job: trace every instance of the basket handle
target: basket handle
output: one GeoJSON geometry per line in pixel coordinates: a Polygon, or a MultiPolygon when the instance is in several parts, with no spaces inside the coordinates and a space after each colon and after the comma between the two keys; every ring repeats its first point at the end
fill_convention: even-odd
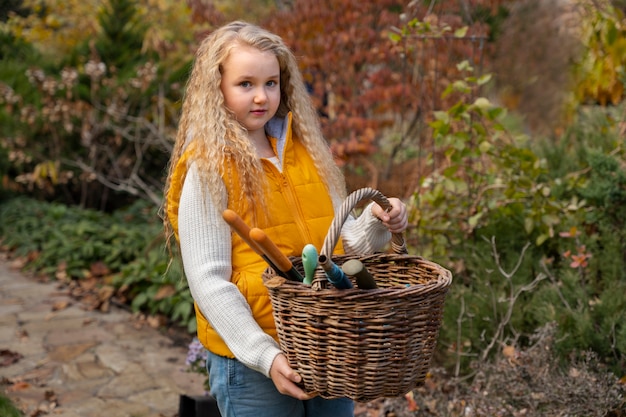
{"type": "MultiPolygon", "coordinates": [[[[345,199],[333,220],[326,236],[322,247],[320,251],[320,256],[324,255],[329,260],[340,236],[342,226],[350,213],[360,200],[370,199],[379,204],[383,209],[388,210],[391,206],[387,198],[381,192],[369,187],[365,187],[354,191],[345,199]]],[[[402,233],[392,233],[391,244],[392,251],[397,254],[406,254],[408,253],[402,233]]]]}

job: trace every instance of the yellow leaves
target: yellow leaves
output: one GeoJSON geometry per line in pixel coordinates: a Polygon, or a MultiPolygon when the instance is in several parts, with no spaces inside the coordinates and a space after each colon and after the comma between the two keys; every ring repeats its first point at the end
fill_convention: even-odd
{"type": "Polygon", "coordinates": [[[483,97],[478,97],[474,102],[474,106],[479,108],[483,110],[486,110],[492,107],[493,107],[493,105],[487,98],[483,97]]]}
{"type": "Polygon", "coordinates": [[[275,6],[273,2],[254,0],[241,0],[237,1],[225,0],[214,0],[212,2],[216,9],[225,16],[253,22],[259,22],[266,16],[275,11],[275,6]]]}
{"type": "Polygon", "coordinates": [[[99,2],[95,0],[55,0],[27,1],[23,4],[38,11],[25,17],[15,16],[11,17],[9,24],[13,33],[20,35],[30,42],[34,43],[44,53],[52,55],[67,52],[79,42],[94,34],[96,29],[95,14],[99,2]]]}
{"type": "MultiPolygon", "coordinates": [[[[102,0],[44,0],[40,1],[26,0],[23,5],[30,8],[35,12],[25,17],[12,16],[7,23],[7,27],[16,35],[34,44],[42,53],[54,56],[67,53],[78,44],[94,37],[99,30],[98,15],[102,9],[102,0]]],[[[191,40],[194,33],[189,27],[191,20],[191,12],[186,2],[182,2],[175,0],[139,0],[140,9],[144,12],[146,20],[151,22],[152,30],[146,47],[157,51],[162,55],[175,49],[171,45],[179,40],[191,40]]]]}
{"type": "Polygon", "coordinates": [[[171,0],[144,0],[141,9],[144,15],[143,19],[150,21],[150,25],[145,35],[143,47],[143,52],[152,51],[156,51],[162,59],[174,53],[179,53],[183,54],[188,51],[184,48],[177,48],[175,44],[181,42],[185,43],[193,41],[194,30],[189,27],[192,23],[191,11],[186,2],[182,2],[171,0]]]}
{"type": "Polygon", "coordinates": [[[26,184],[30,189],[36,187],[47,192],[54,192],[54,186],[59,184],[60,180],[66,176],[60,170],[60,166],[59,161],[52,161],[44,161],[38,164],[34,167],[32,172],[23,174],[15,177],[16,182],[26,184]]]}
{"type": "Polygon", "coordinates": [[[489,74],[484,74],[477,78],[477,85],[481,86],[486,84],[490,82],[492,78],[492,74],[488,73],[489,74]]]}
{"type": "Polygon", "coordinates": [[[479,221],[481,217],[483,217],[484,212],[481,211],[470,217],[468,222],[471,229],[473,230],[477,226],[479,221]]]}
{"type": "Polygon", "coordinates": [[[42,182],[49,179],[53,185],[58,184],[59,172],[59,161],[52,161],[48,160],[40,163],[36,165],[33,174],[34,180],[38,185],[42,186],[42,182]]]}
{"type": "Polygon", "coordinates": [[[624,84],[622,79],[623,69],[626,64],[626,30],[620,23],[624,15],[617,9],[613,7],[607,7],[601,12],[596,12],[591,19],[585,22],[585,26],[582,32],[583,42],[586,48],[585,55],[577,67],[578,87],[576,91],[578,98],[581,102],[591,100],[603,105],[620,103],[624,98],[624,84]]]}
{"type": "Polygon", "coordinates": [[[486,153],[493,148],[493,146],[488,140],[484,140],[480,142],[479,147],[480,152],[484,154],[485,153],[486,153]]]}
{"type": "Polygon", "coordinates": [[[454,37],[459,38],[463,38],[467,35],[468,29],[467,25],[454,31],[454,37]]]}
{"type": "Polygon", "coordinates": [[[54,191],[54,187],[59,183],[59,179],[64,175],[60,175],[60,167],[58,161],[43,161],[35,166],[32,172],[22,174],[15,177],[15,182],[25,184],[31,189],[36,186],[39,189],[45,190],[46,192],[50,192],[54,191]]]}
{"type": "Polygon", "coordinates": [[[564,232],[560,232],[559,235],[561,237],[570,238],[574,238],[581,234],[580,233],[577,229],[576,226],[572,226],[568,231],[564,232]]]}

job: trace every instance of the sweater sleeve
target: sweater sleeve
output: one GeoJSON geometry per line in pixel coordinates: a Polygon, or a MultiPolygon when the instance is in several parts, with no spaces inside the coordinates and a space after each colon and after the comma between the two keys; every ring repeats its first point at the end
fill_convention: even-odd
{"type": "MultiPolygon", "coordinates": [[[[378,218],[373,215],[371,210],[374,202],[370,202],[363,210],[359,216],[355,218],[352,213],[348,215],[343,225],[341,232],[341,238],[346,254],[371,254],[384,248],[389,242],[391,238],[391,234],[378,218]]],[[[339,196],[333,193],[331,196],[335,212],[337,213],[343,202],[339,196]]]]}
{"type": "Polygon", "coordinates": [[[222,338],[238,360],[247,366],[268,376],[273,361],[280,352],[278,344],[258,326],[244,297],[238,289],[230,280],[232,270],[231,261],[231,235],[229,226],[223,221],[219,210],[214,204],[208,192],[204,192],[196,170],[192,166],[187,174],[182,191],[178,216],[181,253],[185,272],[191,293],[201,312],[222,338]]]}

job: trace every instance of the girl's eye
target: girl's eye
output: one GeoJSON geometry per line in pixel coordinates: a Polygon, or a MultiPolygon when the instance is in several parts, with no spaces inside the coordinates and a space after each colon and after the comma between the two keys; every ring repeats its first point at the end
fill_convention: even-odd
{"type": "Polygon", "coordinates": [[[273,81],[268,81],[267,84],[268,86],[273,87],[277,85],[278,83],[276,81],[272,80],[273,81]]]}
{"type": "Polygon", "coordinates": [[[250,85],[252,84],[248,81],[244,81],[240,83],[241,86],[245,88],[252,86],[250,85]]]}

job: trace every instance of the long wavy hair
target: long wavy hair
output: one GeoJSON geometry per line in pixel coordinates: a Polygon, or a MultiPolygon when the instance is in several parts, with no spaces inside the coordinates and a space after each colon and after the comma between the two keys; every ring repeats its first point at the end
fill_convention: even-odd
{"type": "MultiPolygon", "coordinates": [[[[280,67],[280,83],[281,101],[276,115],[282,117],[292,112],[293,139],[302,142],[311,156],[320,175],[324,180],[330,193],[342,199],[346,196],[345,180],[334,160],[328,144],[322,134],[317,113],[305,86],[296,58],[280,37],[255,25],[239,21],[235,21],[214,31],[202,41],[196,53],[194,64],[186,88],[177,134],[168,169],[165,191],[166,197],[170,189],[172,173],[187,146],[193,143],[194,152],[189,159],[189,164],[195,163],[202,181],[217,207],[225,209],[227,203],[220,192],[222,178],[217,173],[223,173],[224,163],[229,158],[237,172],[241,185],[239,197],[257,205],[264,204],[263,194],[265,179],[261,163],[245,129],[225,106],[223,94],[220,87],[224,62],[233,48],[238,45],[254,47],[263,52],[270,52],[276,56],[280,67]]],[[[173,231],[167,217],[167,197],[162,210],[168,241],[173,231]]]]}

